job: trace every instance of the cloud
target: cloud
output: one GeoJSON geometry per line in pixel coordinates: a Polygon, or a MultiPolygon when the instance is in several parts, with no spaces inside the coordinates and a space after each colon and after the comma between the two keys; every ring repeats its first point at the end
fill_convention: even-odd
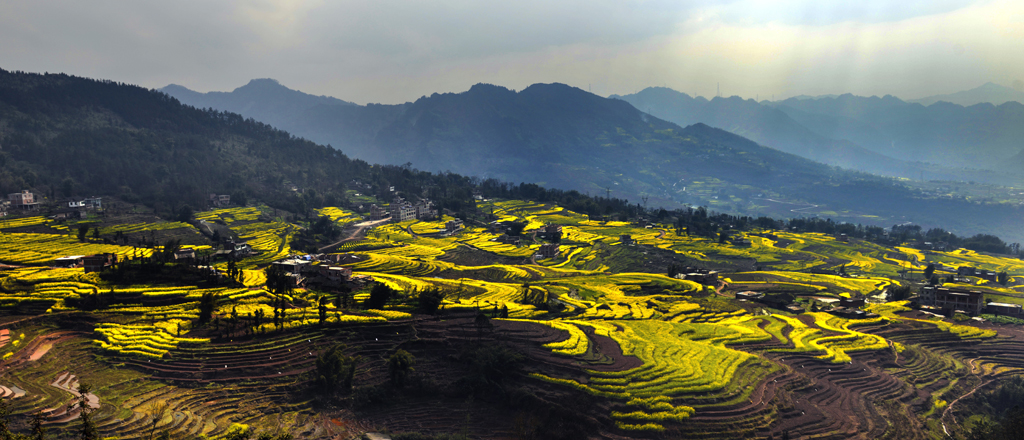
{"type": "Polygon", "coordinates": [[[710,96],[721,81],[724,93],[744,96],[831,93],[919,95],[945,93],[991,81],[1010,84],[1024,67],[1020,58],[1007,55],[1022,52],[1021,24],[1012,19],[1024,12],[1019,2],[1001,0],[972,3],[957,0],[905,1],[728,0],[715,2],[648,0],[591,0],[488,2],[465,0],[414,1],[240,0],[215,2],[199,1],[38,0],[0,3],[0,67],[20,70],[62,72],[160,87],[173,82],[201,91],[233,89],[257,77],[276,78],[289,87],[358,102],[402,102],[435,92],[463,91],[476,82],[489,82],[519,89],[536,82],[564,82],[603,94],[629,93],[650,85],[666,85],[690,93],[710,96]]]}
{"type": "Polygon", "coordinates": [[[824,26],[846,22],[869,24],[893,22],[950,12],[969,6],[978,2],[969,0],[855,0],[744,0],[717,7],[709,8],[708,13],[713,14],[724,23],[748,26],[775,22],[788,25],[809,26],[824,26]]]}

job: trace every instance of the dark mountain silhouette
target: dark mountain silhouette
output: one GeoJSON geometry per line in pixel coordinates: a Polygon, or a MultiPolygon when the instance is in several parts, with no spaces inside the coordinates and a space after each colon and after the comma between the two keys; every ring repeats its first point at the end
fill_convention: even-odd
{"type": "Polygon", "coordinates": [[[964,91],[941,95],[936,95],[918,99],[906,100],[910,103],[916,103],[928,106],[941,101],[955,104],[963,106],[971,106],[976,104],[987,103],[995,105],[999,105],[1009,101],[1015,101],[1019,103],[1024,103],[1024,92],[989,82],[976,88],[964,91]]]}

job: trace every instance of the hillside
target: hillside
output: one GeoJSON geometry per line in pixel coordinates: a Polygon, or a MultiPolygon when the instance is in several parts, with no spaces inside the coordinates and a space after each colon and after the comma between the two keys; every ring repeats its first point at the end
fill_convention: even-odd
{"type": "Polygon", "coordinates": [[[910,103],[916,103],[928,106],[941,101],[947,102],[963,106],[970,106],[983,103],[987,103],[995,105],[1000,105],[1006,102],[1013,101],[1020,103],[1024,103],[1024,92],[989,82],[976,88],[944,95],[936,95],[918,99],[906,100],[910,103]]]}

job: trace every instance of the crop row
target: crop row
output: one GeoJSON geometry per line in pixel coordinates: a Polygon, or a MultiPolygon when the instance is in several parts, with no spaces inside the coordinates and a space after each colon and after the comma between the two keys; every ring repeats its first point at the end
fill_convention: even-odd
{"type": "Polygon", "coordinates": [[[102,323],[94,330],[104,339],[95,341],[103,349],[123,354],[144,356],[154,358],[160,358],[182,343],[205,343],[210,341],[204,338],[181,338],[172,334],[168,327],[187,324],[187,321],[172,320],[163,322],[159,325],[126,325],[110,323],[102,323]]]}
{"type": "Polygon", "coordinates": [[[177,229],[186,229],[197,230],[191,224],[180,222],[159,222],[155,223],[121,224],[100,228],[100,233],[106,235],[119,233],[132,233],[150,231],[157,231],[177,229]]]}
{"type": "Polygon", "coordinates": [[[221,220],[226,223],[250,221],[256,221],[262,213],[258,208],[252,207],[237,207],[235,208],[230,208],[214,210],[196,213],[193,217],[197,220],[207,220],[205,221],[221,220]]]}
{"type": "Polygon", "coordinates": [[[113,245],[80,242],[69,237],[51,234],[19,233],[0,234],[0,261],[27,264],[37,264],[50,263],[56,258],[71,255],[89,255],[103,253],[116,253],[120,258],[147,257],[152,254],[152,250],[113,245]]]}

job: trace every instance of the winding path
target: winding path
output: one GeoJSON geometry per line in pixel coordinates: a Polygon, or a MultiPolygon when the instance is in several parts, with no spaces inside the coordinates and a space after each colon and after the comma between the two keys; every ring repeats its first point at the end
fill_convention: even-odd
{"type": "Polygon", "coordinates": [[[318,249],[319,252],[323,252],[330,249],[338,246],[346,242],[354,240],[360,237],[366,229],[389,222],[391,219],[382,219],[380,220],[363,222],[355,225],[358,228],[347,237],[334,243],[322,247],[318,249]]]}
{"type": "MultiPolygon", "coordinates": [[[[790,209],[791,212],[799,213],[804,210],[816,208],[821,205],[809,204],[802,204],[807,206],[800,208],[790,209]]],[[[758,199],[772,202],[776,203],[794,205],[801,205],[801,203],[788,202],[776,200],[768,198],[756,198],[758,199]]]]}
{"type": "MultiPolygon", "coordinates": [[[[949,437],[949,433],[946,427],[944,420],[949,411],[953,408],[953,406],[961,400],[971,395],[979,389],[989,384],[996,379],[991,379],[975,387],[969,392],[959,397],[953,401],[949,403],[945,409],[940,417],[940,421],[942,425],[944,432],[949,437]]],[[[954,423],[960,424],[954,419],[954,423]]]]}

